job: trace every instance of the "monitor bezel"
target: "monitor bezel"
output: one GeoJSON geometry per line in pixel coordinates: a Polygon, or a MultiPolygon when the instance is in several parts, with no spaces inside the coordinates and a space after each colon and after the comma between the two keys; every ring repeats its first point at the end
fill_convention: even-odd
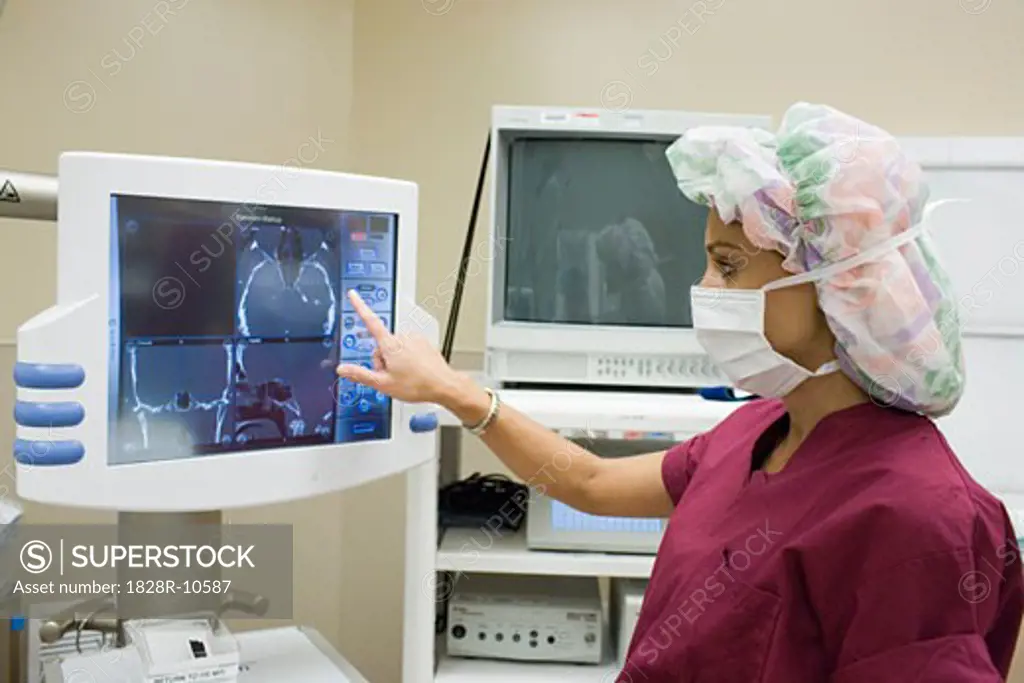
{"type": "MultiPolygon", "coordinates": [[[[599,354],[618,353],[704,355],[692,328],[615,326],[509,321],[504,318],[506,269],[504,250],[508,240],[506,221],[508,213],[508,165],[510,145],[518,139],[542,137],[608,140],[619,139],[650,141],[677,138],[691,128],[703,126],[735,126],[768,129],[772,124],[769,116],[737,114],[709,114],[683,111],[639,110],[610,111],[602,108],[495,106],[492,111],[491,139],[494,151],[490,161],[491,185],[490,212],[487,232],[491,266],[487,295],[486,346],[489,351],[599,354]]],[[[689,292],[679,292],[678,296],[689,296],[689,292]]]]}
{"type": "Polygon", "coordinates": [[[86,368],[86,380],[79,388],[51,391],[18,388],[18,400],[50,401],[75,400],[86,408],[82,424],[56,431],[19,427],[19,439],[76,439],[86,447],[83,459],[68,465],[18,465],[18,493],[22,498],[46,503],[119,510],[168,511],[221,509],[288,501],[341,490],[407,470],[432,458],[431,434],[413,434],[409,422],[417,407],[393,401],[390,440],[248,451],[187,459],[116,465],[108,464],[109,414],[109,311],[112,195],[123,194],[237,203],[260,203],[325,209],[390,213],[398,215],[394,328],[421,331],[436,343],[437,323],[415,306],[418,187],[413,183],[300,168],[202,160],[76,152],[61,155],[59,169],[57,304],[18,328],[18,360],[33,363],[74,363],[86,368]]]}

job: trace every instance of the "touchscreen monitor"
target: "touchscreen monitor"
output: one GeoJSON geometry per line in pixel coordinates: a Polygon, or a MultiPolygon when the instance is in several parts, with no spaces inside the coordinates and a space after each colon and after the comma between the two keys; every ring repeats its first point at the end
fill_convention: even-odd
{"type": "Polygon", "coordinates": [[[110,323],[110,464],[116,465],[259,450],[389,439],[391,435],[391,399],[368,388],[338,381],[334,370],[339,361],[371,364],[375,345],[344,294],[356,289],[391,329],[393,325],[398,218],[396,214],[280,206],[266,206],[116,194],[111,199],[112,233],[110,323]]]}

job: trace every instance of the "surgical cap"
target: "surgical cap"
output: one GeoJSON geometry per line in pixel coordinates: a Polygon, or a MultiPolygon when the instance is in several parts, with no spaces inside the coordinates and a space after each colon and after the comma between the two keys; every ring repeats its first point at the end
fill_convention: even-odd
{"type": "MultiPolygon", "coordinates": [[[[744,233],[757,248],[781,252],[785,269],[797,275],[853,258],[919,224],[929,195],[920,167],[907,157],[891,134],[827,106],[799,102],[787,111],[777,134],[755,129],[708,127],[692,129],[670,146],[666,154],[682,192],[693,201],[715,209],[724,222],[741,221],[744,233]]],[[[965,380],[959,321],[951,284],[926,231],[904,245],[816,282],[819,304],[836,339],[836,353],[844,373],[880,403],[934,416],[950,413],[962,395],[965,380]]]]}

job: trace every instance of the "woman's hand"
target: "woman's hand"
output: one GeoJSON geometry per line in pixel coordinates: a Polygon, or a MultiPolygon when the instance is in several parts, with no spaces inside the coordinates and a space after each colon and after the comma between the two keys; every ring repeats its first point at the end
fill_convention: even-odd
{"type": "Polygon", "coordinates": [[[437,350],[421,335],[404,333],[393,335],[378,317],[355,291],[348,291],[348,297],[367,330],[377,343],[373,358],[373,370],[354,364],[342,364],[337,367],[337,376],[372,388],[398,400],[413,403],[433,403],[445,405],[447,397],[457,394],[464,380],[462,375],[451,368],[437,350]]]}

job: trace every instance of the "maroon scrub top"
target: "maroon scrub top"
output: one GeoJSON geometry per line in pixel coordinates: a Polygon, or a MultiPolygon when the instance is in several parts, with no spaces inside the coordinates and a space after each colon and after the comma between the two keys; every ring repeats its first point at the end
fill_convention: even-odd
{"type": "Polygon", "coordinates": [[[1011,523],[1002,504],[969,476],[931,419],[866,403],[830,414],[816,426],[780,473],[766,475],[758,466],[788,429],[788,416],[780,400],[759,400],[744,406],[712,430],[671,449],[664,458],[663,480],[676,506],[660,549],[619,683],[985,683],[1005,680],[1014,650],[1024,606],[1021,560],[1011,523]]]}

